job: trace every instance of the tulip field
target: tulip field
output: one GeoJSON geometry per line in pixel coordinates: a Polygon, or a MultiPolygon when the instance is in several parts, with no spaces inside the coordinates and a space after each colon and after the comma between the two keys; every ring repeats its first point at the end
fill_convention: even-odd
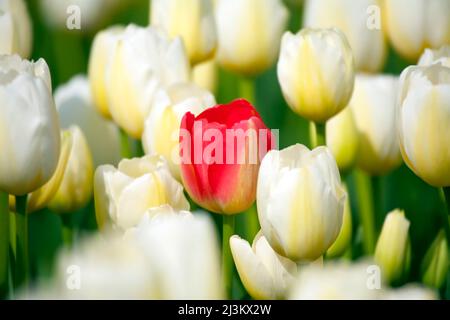
{"type": "MultiPolygon", "coordinates": [[[[450,300],[450,0],[0,0],[0,285],[0,299],[54,300],[450,300]]],[[[213,308],[182,305],[177,315],[213,315],[213,308]]],[[[258,310],[270,313],[270,303],[237,309],[227,305],[229,316],[258,310]]]]}

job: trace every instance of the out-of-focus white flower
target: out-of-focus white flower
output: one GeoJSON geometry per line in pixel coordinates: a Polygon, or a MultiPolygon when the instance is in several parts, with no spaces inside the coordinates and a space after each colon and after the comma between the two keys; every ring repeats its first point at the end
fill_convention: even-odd
{"type": "Polygon", "coordinates": [[[111,118],[111,114],[109,109],[108,92],[108,86],[107,84],[110,80],[111,74],[110,74],[112,59],[118,42],[125,29],[123,26],[113,26],[97,33],[93,41],[89,59],[88,70],[88,74],[92,95],[93,103],[99,113],[106,118],[111,118]]]}
{"type": "Polygon", "coordinates": [[[44,21],[54,28],[72,30],[74,28],[83,32],[89,32],[94,30],[103,24],[105,20],[117,7],[119,3],[124,1],[114,0],[40,0],[40,6],[44,21]]]}
{"type": "Polygon", "coordinates": [[[397,289],[387,290],[384,292],[381,298],[385,300],[434,300],[438,299],[436,292],[428,288],[423,287],[419,285],[409,284],[397,289]]]}
{"type": "Polygon", "coordinates": [[[157,297],[161,299],[220,299],[224,297],[224,291],[220,268],[220,256],[214,227],[212,221],[207,216],[199,215],[192,215],[184,213],[170,213],[163,206],[161,214],[153,212],[154,218],[143,222],[126,234],[126,238],[135,240],[150,262],[149,268],[157,280],[157,297]]]}
{"type": "Polygon", "coordinates": [[[315,28],[329,28],[334,27],[340,29],[346,36],[352,49],[355,59],[356,69],[360,71],[373,72],[380,71],[383,67],[386,55],[386,45],[383,32],[381,28],[370,27],[368,21],[370,16],[371,8],[380,8],[381,4],[379,0],[308,0],[305,4],[303,26],[315,28]]]}
{"type": "Polygon", "coordinates": [[[217,63],[215,59],[211,59],[211,60],[204,62],[193,67],[192,72],[192,76],[191,81],[200,87],[213,93],[215,93],[217,88],[218,76],[218,68],[217,63]]]}
{"type": "Polygon", "coordinates": [[[365,261],[352,264],[346,261],[339,262],[331,262],[322,267],[312,265],[304,267],[299,270],[299,274],[293,285],[289,298],[295,300],[370,300],[379,298],[382,292],[381,287],[373,287],[368,285],[370,273],[370,264],[365,261]]]}
{"type": "Polygon", "coordinates": [[[281,299],[285,297],[287,289],[292,282],[297,271],[297,267],[296,263],[276,253],[271,247],[260,231],[255,237],[252,246],[245,240],[236,235],[230,237],[230,245],[236,267],[242,282],[251,296],[256,299],[281,299]]]}
{"type": "Polygon", "coordinates": [[[218,39],[218,47],[217,58],[219,63],[225,68],[240,74],[250,76],[258,74],[269,68],[275,61],[278,54],[281,36],[285,29],[288,18],[288,12],[280,0],[218,0],[216,7],[216,16],[218,39]]]}
{"type": "Polygon", "coordinates": [[[421,56],[419,60],[418,65],[423,66],[429,66],[433,64],[440,64],[447,67],[450,67],[450,45],[445,45],[440,48],[435,50],[429,49],[425,49],[424,53],[421,56]]]}
{"type": "Polygon", "coordinates": [[[94,160],[95,167],[104,164],[108,164],[117,165],[121,158],[120,151],[120,139],[119,130],[114,123],[103,118],[96,111],[93,105],[89,83],[85,76],[76,76],[67,83],[59,87],[55,91],[55,103],[59,114],[60,124],[62,128],[68,128],[73,125],[79,126],[86,138],[94,160]]]}
{"type": "Polygon", "coordinates": [[[29,58],[31,54],[33,37],[31,22],[24,0],[0,0],[0,54],[18,54],[24,58],[29,58]]]}
{"type": "Polygon", "coordinates": [[[52,95],[51,83],[49,70],[45,61],[41,59],[34,63],[21,59],[18,55],[10,56],[0,56],[0,146],[2,155],[0,159],[0,190],[16,195],[23,195],[35,190],[44,185],[52,176],[57,166],[60,150],[60,140],[59,123],[52,95]]]}
{"type": "Polygon", "coordinates": [[[374,175],[379,175],[387,173],[400,165],[401,161],[401,156],[397,134],[396,101],[398,89],[398,78],[394,76],[382,75],[373,76],[360,74],[356,78],[354,91],[350,103],[355,119],[360,141],[357,158],[357,163],[359,167],[374,175]]]}
{"type": "Polygon", "coordinates": [[[403,158],[408,167],[418,176],[431,185],[437,187],[450,186],[450,82],[450,68],[438,64],[426,67],[411,66],[404,70],[401,75],[399,94],[397,103],[399,117],[398,122],[400,145],[403,158]]]}
{"type": "Polygon", "coordinates": [[[56,192],[47,206],[56,213],[66,213],[75,211],[84,207],[92,197],[94,166],[92,156],[86,139],[80,128],[76,126],[73,126],[68,129],[72,137],[71,148],[65,168],[62,179],[56,192]]]}
{"type": "Polygon", "coordinates": [[[383,3],[383,18],[386,21],[387,33],[393,46],[401,55],[415,63],[425,48],[438,48],[443,45],[450,43],[450,1],[446,0],[385,0],[383,3]]]}
{"type": "Polygon", "coordinates": [[[303,145],[297,144],[280,151],[272,150],[264,157],[260,167],[257,189],[257,200],[258,214],[264,236],[277,253],[295,261],[305,260],[312,261],[317,259],[326,252],[336,239],[341,229],[346,192],[342,187],[338,169],[335,161],[327,147],[319,147],[311,151],[303,145]]]}
{"type": "Polygon", "coordinates": [[[351,49],[344,35],[336,29],[315,29],[305,28],[295,35],[287,31],[283,36],[277,70],[279,82],[284,96],[291,109],[301,116],[309,120],[322,123],[337,114],[347,106],[353,92],[354,78],[354,62],[351,49]]]}
{"type": "Polygon", "coordinates": [[[186,112],[191,112],[196,116],[206,109],[215,105],[216,103],[214,96],[209,92],[190,83],[180,83],[171,86],[165,89],[160,89],[156,94],[149,114],[145,122],[145,126],[142,141],[146,154],[155,155],[161,155],[165,157],[175,178],[181,179],[179,166],[180,162],[179,153],[179,135],[181,121],[186,112]]]}
{"type": "Polygon", "coordinates": [[[138,224],[147,210],[150,208],[162,205],[167,204],[178,210],[189,210],[189,204],[183,193],[183,186],[173,178],[163,157],[157,156],[146,156],[142,158],[125,159],[120,162],[117,169],[110,165],[105,165],[98,167],[95,173],[94,184],[94,192],[97,223],[102,229],[109,222],[115,227],[125,230],[138,224]]]}
{"type": "Polygon", "coordinates": [[[155,26],[161,27],[168,32],[171,37],[179,36],[183,39],[191,64],[194,65],[210,58],[214,55],[217,43],[213,4],[212,0],[151,0],[151,24],[155,26]]]}
{"type": "Polygon", "coordinates": [[[180,82],[187,82],[189,78],[189,63],[181,39],[178,37],[170,41],[164,33],[154,27],[143,28],[131,24],[126,29],[116,45],[111,64],[110,79],[107,83],[109,110],[115,122],[125,130],[132,137],[140,139],[143,131],[144,121],[150,110],[155,94],[160,87],[165,87],[180,82]]]}

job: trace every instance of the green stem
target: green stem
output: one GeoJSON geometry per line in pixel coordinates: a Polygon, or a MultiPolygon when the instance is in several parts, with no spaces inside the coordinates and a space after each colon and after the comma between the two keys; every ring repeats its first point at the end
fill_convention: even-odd
{"type": "Polygon", "coordinates": [[[445,234],[446,234],[447,243],[450,244],[450,223],[449,219],[450,211],[450,187],[444,187],[439,189],[441,197],[447,212],[442,211],[442,222],[444,225],[445,234]]]}
{"type": "Polygon", "coordinates": [[[29,273],[29,240],[28,227],[27,202],[27,195],[22,196],[16,196],[16,234],[17,238],[16,249],[16,270],[15,277],[16,275],[15,287],[22,286],[26,289],[28,287],[29,273]]]}
{"type": "Polygon", "coordinates": [[[66,246],[71,247],[73,243],[74,237],[72,220],[72,216],[69,214],[63,214],[59,217],[61,217],[61,229],[63,242],[66,246]]]}
{"type": "Polygon", "coordinates": [[[250,102],[251,104],[255,104],[256,102],[255,89],[255,84],[253,79],[252,78],[242,77],[240,83],[240,95],[243,99],[244,98],[250,102]]]}
{"type": "Polygon", "coordinates": [[[121,151],[121,155],[123,158],[127,158],[127,159],[132,157],[132,153],[130,141],[128,134],[121,128],[120,129],[120,137],[121,151]]]}
{"type": "Polygon", "coordinates": [[[8,194],[4,192],[0,191],[0,299],[6,298],[9,293],[9,223],[9,203],[8,194]]]}
{"type": "Polygon", "coordinates": [[[373,199],[372,186],[370,178],[367,174],[360,170],[355,170],[355,181],[357,189],[357,198],[359,210],[358,209],[361,224],[363,229],[363,242],[364,250],[366,254],[372,254],[374,250],[375,244],[374,212],[374,206],[373,199]]]}
{"type": "Polygon", "coordinates": [[[385,216],[384,205],[383,178],[382,176],[373,176],[371,180],[372,180],[373,193],[374,205],[374,211],[375,227],[377,231],[381,230],[381,228],[383,224],[385,216]]]}
{"type": "Polygon", "coordinates": [[[322,146],[326,145],[326,124],[316,123],[312,121],[310,123],[310,139],[311,147],[314,148],[319,147],[317,146],[322,146]]]}
{"type": "Polygon", "coordinates": [[[222,262],[223,282],[225,286],[227,296],[230,298],[232,297],[233,264],[233,260],[229,241],[231,237],[234,233],[235,219],[235,215],[226,215],[222,215],[223,219],[222,245],[222,262]]]}

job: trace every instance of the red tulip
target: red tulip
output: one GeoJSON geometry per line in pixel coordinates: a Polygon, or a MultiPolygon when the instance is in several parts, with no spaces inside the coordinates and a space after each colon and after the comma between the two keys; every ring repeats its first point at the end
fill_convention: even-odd
{"type": "Polygon", "coordinates": [[[257,179],[260,162],[266,153],[273,148],[274,139],[270,130],[266,127],[257,111],[250,103],[242,99],[238,99],[226,105],[220,105],[207,109],[196,117],[190,112],[186,113],[182,119],[180,133],[180,142],[181,172],[183,184],[192,199],[203,207],[213,212],[227,214],[234,214],[242,212],[249,208],[255,200],[257,179]]]}

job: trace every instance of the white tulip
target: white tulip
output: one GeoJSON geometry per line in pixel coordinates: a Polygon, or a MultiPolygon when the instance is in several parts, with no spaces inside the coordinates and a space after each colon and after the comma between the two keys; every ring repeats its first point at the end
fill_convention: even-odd
{"type": "Polygon", "coordinates": [[[34,63],[22,59],[18,56],[0,56],[0,145],[3,153],[0,159],[0,189],[10,194],[23,195],[37,189],[46,183],[52,176],[57,166],[60,149],[60,135],[57,114],[52,95],[51,83],[49,70],[45,61],[41,59],[34,63]]]}
{"type": "Polygon", "coordinates": [[[399,115],[398,126],[401,150],[405,163],[422,179],[433,186],[439,187],[450,186],[450,96],[450,68],[439,65],[433,65],[428,67],[409,67],[402,72],[400,83],[400,91],[397,106],[399,115]]]}
{"type": "Polygon", "coordinates": [[[110,80],[111,65],[116,46],[125,29],[121,26],[113,26],[98,33],[97,33],[93,41],[89,59],[88,70],[88,75],[91,88],[93,102],[99,113],[106,118],[111,118],[109,107],[110,104],[108,100],[108,86],[107,84],[110,80]]]}
{"type": "Polygon", "coordinates": [[[121,158],[120,149],[120,137],[119,130],[114,123],[105,119],[98,114],[94,108],[89,84],[85,76],[76,76],[67,83],[59,87],[55,91],[55,102],[62,128],[68,128],[73,125],[78,126],[82,131],[88,142],[94,161],[95,167],[104,164],[108,164],[117,165],[121,158]]]}
{"type": "Polygon", "coordinates": [[[1,32],[0,39],[0,54],[19,54],[21,57],[26,58],[30,57],[32,48],[33,36],[31,22],[24,0],[0,0],[0,28],[1,32]]]}
{"type": "Polygon", "coordinates": [[[196,116],[206,109],[215,105],[216,103],[214,96],[209,92],[189,83],[180,83],[171,86],[165,89],[160,89],[156,94],[149,114],[145,122],[145,126],[142,141],[146,154],[155,155],[161,155],[165,157],[169,164],[172,173],[179,181],[181,178],[179,164],[180,164],[179,149],[179,133],[181,121],[185,113],[190,112],[196,116]]]}
{"type": "Polygon", "coordinates": [[[157,297],[161,299],[223,299],[224,293],[220,268],[220,254],[214,227],[212,221],[206,215],[192,215],[185,212],[167,212],[167,207],[161,207],[162,213],[153,212],[154,218],[142,221],[136,228],[131,230],[124,236],[128,239],[134,239],[149,260],[149,269],[155,276],[157,297]]]}
{"type": "Polygon", "coordinates": [[[303,23],[305,27],[320,28],[329,28],[334,27],[339,29],[344,33],[348,40],[352,49],[355,59],[356,69],[361,71],[372,72],[380,71],[383,67],[386,56],[386,45],[383,32],[375,20],[370,24],[371,19],[379,19],[379,24],[381,24],[380,8],[381,4],[379,0],[308,0],[305,4],[303,23]]]}
{"type": "Polygon", "coordinates": [[[309,261],[315,260],[325,253],[328,248],[334,243],[341,229],[346,193],[341,186],[339,172],[335,161],[329,150],[325,147],[319,147],[311,151],[303,145],[297,144],[280,151],[272,150],[263,158],[259,172],[257,190],[257,204],[259,218],[264,236],[277,253],[296,261],[304,260],[309,261]]]}
{"type": "Polygon", "coordinates": [[[171,37],[180,36],[182,38],[192,65],[206,60],[214,55],[217,41],[216,36],[216,30],[212,0],[153,0],[151,3],[151,24],[160,27],[168,32],[171,37]]]}
{"type": "Polygon", "coordinates": [[[63,175],[60,184],[48,205],[51,210],[58,213],[66,213],[75,211],[86,206],[92,195],[93,187],[94,166],[92,156],[86,139],[80,128],[76,126],[73,126],[68,129],[72,137],[71,147],[63,175]]]}
{"type": "Polygon", "coordinates": [[[218,0],[216,7],[216,16],[218,39],[218,47],[217,58],[219,63],[225,68],[240,74],[250,76],[258,74],[269,68],[275,61],[279,51],[280,39],[286,27],[288,16],[288,12],[280,0],[218,0]]]}
{"type": "Polygon", "coordinates": [[[376,278],[375,274],[371,272],[371,265],[368,261],[363,261],[352,264],[346,260],[339,262],[331,262],[322,267],[318,267],[314,265],[302,268],[294,284],[289,298],[295,300],[370,300],[380,298],[383,291],[381,287],[381,280],[376,278]],[[373,276],[373,282],[370,280],[373,276]]]}
{"type": "Polygon", "coordinates": [[[236,235],[230,237],[230,245],[234,261],[241,280],[249,294],[256,299],[280,299],[284,298],[289,286],[292,282],[297,271],[297,265],[292,261],[276,253],[271,247],[260,231],[255,237],[252,246],[245,240],[236,235]]]}
{"type": "Polygon", "coordinates": [[[440,64],[447,67],[450,67],[450,45],[445,45],[440,48],[435,50],[429,49],[425,49],[424,53],[421,56],[418,63],[419,66],[428,66],[434,64],[440,64]]]}
{"type": "Polygon", "coordinates": [[[313,29],[305,28],[295,35],[289,32],[285,33],[282,39],[280,55],[278,63],[278,79],[284,96],[291,109],[302,117],[315,122],[324,122],[338,113],[346,106],[351,97],[354,81],[354,63],[351,49],[344,35],[336,29],[313,29]]]}
{"type": "Polygon", "coordinates": [[[384,174],[399,166],[401,162],[401,157],[397,135],[396,102],[398,87],[398,78],[394,76],[382,75],[373,76],[360,74],[356,78],[354,91],[350,103],[355,119],[360,141],[357,158],[357,163],[361,168],[374,175],[384,174]]]}
{"type": "Polygon", "coordinates": [[[386,22],[388,36],[394,47],[401,55],[415,63],[425,48],[438,48],[443,45],[450,43],[450,1],[446,0],[384,0],[384,18],[386,22]]]}
{"type": "Polygon", "coordinates": [[[117,169],[110,165],[105,165],[98,167],[95,173],[94,184],[94,191],[97,222],[102,229],[110,221],[114,227],[125,230],[138,224],[147,210],[150,208],[162,205],[167,204],[178,210],[189,210],[189,204],[183,193],[183,188],[181,184],[174,179],[170,173],[168,166],[163,157],[157,156],[146,156],[142,158],[126,159],[120,162],[117,169]]]}
{"type": "Polygon", "coordinates": [[[110,79],[107,83],[109,107],[113,119],[130,135],[135,138],[141,138],[144,125],[144,120],[148,113],[156,92],[158,88],[181,82],[189,81],[189,65],[181,39],[177,38],[171,41],[160,31],[153,27],[145,28],[129,25],[116,45],[111,64],[110,79]]]}

